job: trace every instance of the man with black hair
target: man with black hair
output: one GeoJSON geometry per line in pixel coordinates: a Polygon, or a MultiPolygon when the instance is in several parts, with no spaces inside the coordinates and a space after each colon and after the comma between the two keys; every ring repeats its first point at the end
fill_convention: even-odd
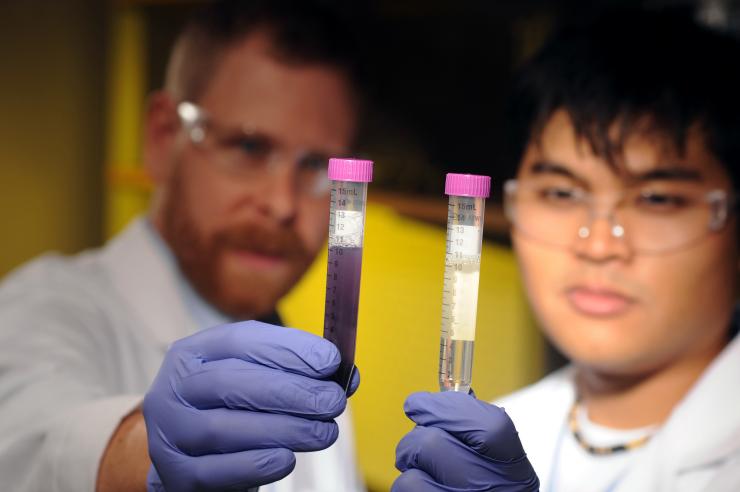
{"type": "Polygon", "coordinates": [[[343,388],[328,379],[338,366],[339,355],[332,343],[307,333],[279,326],[275,303],[296,283],[323,246],[328,228],[327,157],[347,155],[355,138],[360,103],[352,28],[331,10],[305,0],[224,1],[203,7],[178,38],[168,68],[164,90],[151,95],[146,118],[144,161],[155,187],[150,211],[102,248],[71,258],[45,256],[13,272],[0,286],[0,470],[3,489],[12,491],[237,490],[268,484],[262,491],[350,491],[363,489],[355,467],[350,425],[342,416],[347,401],[343,388]]]}
{"type": "Polygon", "coordinates": [[[669,13],[626,12],[561,31],[521,70],[514,89],[510,122],[518,167],[515,178],[505,184],[505,207],[512,224],[512,237],[530,302],[545,334],[572,362],[536,384],[496,402],[508,412],[461,394],[414,394],[407,400],[406,413],[419,425],[399,443],[396,466],[403,472],[393,491],[538,490],[538,479],[543,491],[740,491],[740,341],[736,311],[738,258],[737,191],[740,184],[740,49],[737,41],[669,13]]]}

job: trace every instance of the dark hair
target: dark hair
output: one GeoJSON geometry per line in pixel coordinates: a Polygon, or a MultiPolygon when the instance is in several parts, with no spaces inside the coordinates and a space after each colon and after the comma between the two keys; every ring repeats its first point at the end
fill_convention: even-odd
{"type": "Polygon", "coordinates": [[[619,11],[605,15],[594,21],[564,28],[547,42],[540,52],[522,67],[515,81],[508,108],[512,164],[517,166],[529,141],[538,139],[543,128],[555,111],[563,109],[569,114],[578,136],[585,139],[595,153],[614,165],[614,158],[631,132],[655,130],[671,139],[680,153],[684,150],[687,133],[694,125],[699,125],[709,149],[727,169],[736,188],[740,185],[738,166],[740,155],[740,46],[735,39],[697,24],[688,17],[669,12],[619,11]],[[609,130],[616,125],[619,130],[617,138],[610,138],[609,130]]]}
{"type": "Polygon", "coordinates": [[[264,31],[269,35],[273,44],[272,56],[288,64],[320,64],[339,69],[347,75],[349,81],[357,88],[360,79],[358,57],[359,45],[352,21],[339,7],[315,0],[226,0],[209,4],[196,12],[178,37],[168,65],[165,85],[167,90],[177,99],[197,100],[205,90],[224,50],[255,32],[264,31]]]}

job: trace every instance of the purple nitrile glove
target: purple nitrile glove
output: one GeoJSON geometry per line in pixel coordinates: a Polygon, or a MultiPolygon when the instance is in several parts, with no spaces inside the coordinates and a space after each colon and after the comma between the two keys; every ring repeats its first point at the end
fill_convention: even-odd
{"type": "Polygon", "coordinates": [[[399,442],[396,451],[396,466],[402,473],[393,484],[391,492],[436,492],[481,491],[530,492],[539,490],[539,480],[524,451],[513,423],[503,409],[478,400],[467,394],[451,391],[438,393],[414,393],[407,398],[404,407],[405,414],[418,425],[399,442]]]}
{"type": "MultiPolygon", "coordinates": [[[[338,427],[333,419],[345,411],[346,395],[339,385],[326,379],[336,371],[340,360],[339,352],[333,344],[324,339],[302,331],[254,321],[246,321],[207,329],[174,343],[166,355],[158,374],[144,399],[143,412],[147,428],[149,452],[153,465],[148,475],[147,487],[150,492],[166,490],[175,492],[243,490],[279,480],[289,474],[295,466],[294,451],[315,451],[329,447],[338,438],[338,427]]],[[[359,385],[359,374],[353,380],[352,391],[359,385]]]]}

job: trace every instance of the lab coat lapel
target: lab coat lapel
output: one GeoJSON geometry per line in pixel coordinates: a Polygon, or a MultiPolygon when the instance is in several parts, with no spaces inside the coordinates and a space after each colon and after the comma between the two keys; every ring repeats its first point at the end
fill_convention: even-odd
{"type": "Polygon", "coordinates": [[[671,429],[673,434],[683,441],[680,472],[721,461],[729,454],[740,450],[740,392],[737,385],[740,374],[740,336],[732,341],[708,369],[686,399],[675,411],[675,422],[671,429]],[[689,440],[678,436],[682,432],[689,440]]]}
{"type": "MultiPolygon", "coordinates": [[[[102,252],[102,262],[109,274],[114,286],[137,318],[146,325],[145,329],[148,335],[159,345],[166,349],[174,341],[195,332],[197,328],[195,322],[190,315],[179,291],[177,273],[157,249],[146,229],[145,219],[139,218],[108,243],[102,252]]],[[[136,326],[131,329],[141,329],[136,326]]]]}
{"type": "Polygon", "coordinates": [[[720,355],[714,360],[684,399],[675,409],[670,418],[648,446],[647,453],[619,485],[619,490],[630,491],[640,490],[663,491],[679,490],[678,481],[692,472],[718,466],[729,456],[740,451],[740,391],[735,390],[740,372],[740,336],[736,336],[720,355]]]}

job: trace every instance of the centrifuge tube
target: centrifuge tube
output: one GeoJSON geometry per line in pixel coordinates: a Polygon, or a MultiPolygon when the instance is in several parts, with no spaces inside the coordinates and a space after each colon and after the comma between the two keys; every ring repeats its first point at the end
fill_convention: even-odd
{"type": "Polygon", "coordinates": [[[465,174],[446,174],[445,194],[449,195],[446,251],[443,290],[439,370],[440,390],[468,392],[471,386],[480,268],[480,262],[485,201],[490,192],[490,177],[465,174]]]}
{"type": "Polygon", "coordinates": [[[373,162],[368,160],[331,158],[329,162],[328,173],[331,184],[328,248],[328,261],[325,306],[324,337],[336,345],[341,355],[341,362],[334,378],[346,391],[349,387],[354,369],[355,347],[359,301],[366,198],[368,183],[372,181],[373,162]]]}

